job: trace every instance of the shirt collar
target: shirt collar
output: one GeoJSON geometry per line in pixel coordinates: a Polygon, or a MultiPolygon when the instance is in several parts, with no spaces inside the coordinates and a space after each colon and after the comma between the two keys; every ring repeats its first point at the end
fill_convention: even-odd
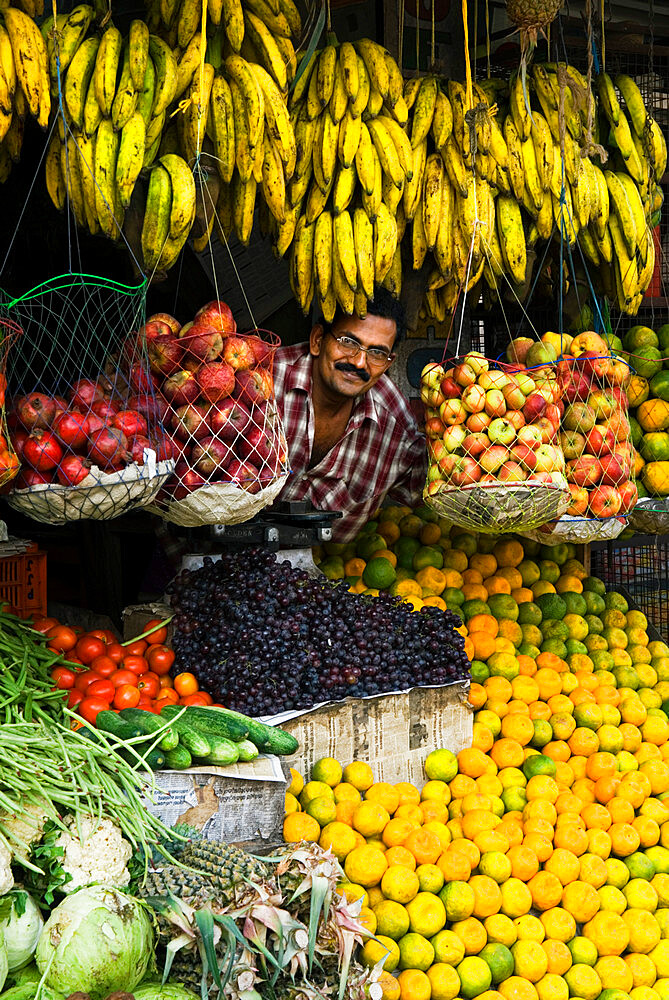
{"type": "MultiPolygon", "coordinates": [[[[296,390],[310,394],[312,385],[312,379],[313,357],[307,349],[307,352],[290,366],[285,378],[285,391],[296,390]]],[[[356,427],[360,426],[368,418],[378,424],[381,421],[375,397],[375,391],[374,387],[355,401],[349,423],[356,427]]]]}

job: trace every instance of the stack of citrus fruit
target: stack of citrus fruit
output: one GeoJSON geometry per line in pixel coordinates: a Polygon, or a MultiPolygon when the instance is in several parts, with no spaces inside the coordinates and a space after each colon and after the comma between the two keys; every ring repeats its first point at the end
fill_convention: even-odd
{"type": "MultiPolygon", "coordinates": [[[[361,897],[363,918],[373,935],[362,949],[362,959],[370,964],[385,958],[383,981],[385,999],[418,1000],[570,1000],[669,1000],[669,645],[649,641],[645,616],[587,574],[566,546],[545,550],[529,542],[484,540],[467,556],[468,568],[481,574],[483,595],[468,595],[460,605],[473,664],[470,700],[475,711],[472,746],[456,756],[441,748],[426,759],[424,788],[375,781],[369,765],[357,761],[343,768],[333,759],[318,761],[306,785],[296,772],[288,795],[284,835],[287,840],[310,839],[332,849],[342,864],[347,881],[341,888],[351,898],[361,897]],[[508,581],[510,592],[491,584],[492,578],[508,581]]],[[[441,547],[444,555],[465,552],[469,536],[447,535],[441,547]]]]}

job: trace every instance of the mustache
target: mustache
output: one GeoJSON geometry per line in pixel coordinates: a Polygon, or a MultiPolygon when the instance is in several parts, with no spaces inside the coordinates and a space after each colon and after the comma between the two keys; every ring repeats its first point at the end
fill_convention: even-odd
{"type": "Polygon", "coordinates": [[[350,364],[343,362],[334,364],[335,369],[344,373],[350,373],[360,378],[365,383],[369,381],[370,377],[369,373],[364,369],[360,369],[350,364]]]}

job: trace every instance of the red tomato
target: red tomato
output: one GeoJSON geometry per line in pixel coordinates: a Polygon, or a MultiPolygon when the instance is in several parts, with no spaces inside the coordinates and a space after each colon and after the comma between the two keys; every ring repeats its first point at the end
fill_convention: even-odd
{"type": "MultiPolygon", "coordinates": [[[[163,644],[167,637],[167,627],[163,625],[163,627],[152,632],[146,637],[146,642],[150,645],[163,644]]],[[[145,632],[160,624],[161,619],[152,619],[145,625],[145,632]]]]}
{"type": "Polygon", "coordinates": [[[175,704],[179,701],[179,697],[174,688],[168,688],[166,687],[161,689],[157,698],[156,699],[157,704],[161,707],[166,704],[175,704]]]}
{"type": "Polygon", "coordinates": [[[101,679],[100,676],[90,669],[77,674],[75,681],[74,686],[78,691],[86,692],[89,686],[96,681],[101,679]]]}
{"type": "Polygon", "coordinates": [[[109,703],[101,698],[91,697],[85,697],[78,707],[79,714],[88,722],[94,725],[98,712],[109,709],[109,703]]]}
{"type": "Polygon", "coordinates": [[[116,664],[120,663],[126,654],[125,648],[119,642],[109,643],[104,654],[111,658],[116,664]]]}
{"type": "Polygon", "coordinates": [[[197,680],[193,674],[189,672],[182,672],[174,677],[174,686],[180,697],[185,697],[196,693],[200,690],[197,680]]]}
{"type": "Polygon", "coordinates": [[[148,644],[144,639],[131,641],[133,642],[123,644],[126,655],[143,655],[147,648],[148,644]]]}
{"type": "Polygon", "coordinates": [[[110,704],[114,697],[116,689],[113,683],[108,679],[97,679],[86,689],[86,696],[101,698],[110,704]]]}
{"type": "Polygon", "coordinates": [[[60,666],[53,669],[51,675],[55,685],[58,689],[64,690],[68,690],[73,688],[77,676],[76,672],[63,666],[60,666]]]}
{"type": "Polygon", "coordinates": [[[136,687],[139,676],[128,670],[122,669],[118,669],[115,673],[111,675],[110,679],[116,688],[127,683],[136,687]]]}
{"type": "Polygon", "coordinates": [[[150,645],[146,655],[150,670],[159,675],[167,674],[174,662],[175,656],[174,651],[168,647],[162,644],[160,645],[150,645]]]}
{"type": "Polygon", "coordinates": [[[125,655],[121,665],[124,670],[128,670],[137,675],[145,674],[149,669],[148,662],[144,656],[135,654],[125,655]]]}
{"type": "Polygon", "coordinates": [[[213,704],[213,699],[211,695],[207,692],[201,691],[197,693],[199,694],[206,700],[206,704],[209,706],[213,704]]]}
{"type": "Polygon", "coordinates": [[[67,704],[68,708],[72,709],[76,709],[81,702],[84,698],[84,694],[82,692],[72,688],[69,695],[67,700],[67,704]]]}
{"type": "Polygon", "coordinates": [[[78,640],[75,647],[75,651],[84,664],[88,665],[97,657],[105,654],[106,650],[106,644],[100,639],[95,636],[83,635],[78,640]]]}
{"type": "Polygon", "coordinates": [[[90,669],[95,671],[100,677],[107,678],[117,670],[117,664],[113,659],[106,655],[102,655],[95,658],[90,665],[90,669]]]}
{"type": "Polygon", "coordinates": [[[129,684],[123,684],[116,689],[113,701],[114,707],[120,709],[135,707],[139,704],[140,698],[140,693],[137,688],[129,684]]]}
{"type": "Polygon", "coordinates": [[[48,631],[46,634],[49,639],[49,645],[52,650],[63,653],[73,650],[77,642],[77,636],[73,629],[66,626],[58,625],[48,631]]]}
{"type": "Polygon", "coordinates": [[[137,686],[143,697],[147,697],[152,699],[156,697],[160,690],[160,679],[157,674],[150,672],[146,672],[140,676],[138,681],[137,686]]]}
{"type": "Polygon", "coordinates": [[[161,689],[167,688],[170,689],[174,687],[172,677],[168,674],[160,675],[160,685],[161,689]]]}
{"type": "Polygon", "coordinates": [[[50,617],[43,617],[34,621],[32,625],[32,629],[43,634],[47,634],[52,629],[59,626],[60,624],[56,618],[50,617]]]}
{"type": "Polygon", "coordinates": [[[192,705],[204,706],[209,704],[204,693],[199,692],[180,698],[180,704],[186,706],[194,706],[192,705]]]}
{"type": "Polygon", "coordinates": [[[107,645],[108,643],[108,634],[107,630],[95,629],[89,630],[86,634],[87,636],[92,637],[98,638],[107,645]]]}
{"type": "Polygon", "coordinates": [[[64,658],[68,664],[72,664],[76,666],[83,666],[83,663],[78,656],[74,653],[70,652],[64,658]]]}
{"type": "Polygon", "coordinates": [[[111,630],[107,629],[99,630],[99,631],[107,644],[114,644],[118,642],[118,638],[115,633],[111,630]]]}
{"type": "Polygon", "coordinates": [[[140,697],[137,707],[149,712],[155,713],[158,711],[156,703],[153,699],[140,697]]]}

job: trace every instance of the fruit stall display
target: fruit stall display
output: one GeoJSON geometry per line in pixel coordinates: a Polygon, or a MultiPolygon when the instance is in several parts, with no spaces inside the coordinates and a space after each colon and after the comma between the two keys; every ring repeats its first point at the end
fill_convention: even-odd
{"type": "MultiPolygon", "coordinates": [[[[662,1000],[669,989],[669,844],[669,714],[669,645],[649,640],[646,617],[584,570],[568,545],[542,548],[527,539],[477,537],[457,529],[442,535],[440,550],[466,573],[486,574],[489,607],[473,596],[461,604],[473,670],[469,699],[474,712],[473,745],[457,755],[438,747],[426,757],[424,787],[375,781],[373,767],[361,760],[343,766],[331,757],[316,762],[310,774],[293,773],[286,800],[285,841],[311,840],[334,852],[347,876],[340,890],[361,906],[360,916],[374,936],[360,950],[363,963],[385,962],[381,982],[386,1000],[473,1000],[567,1000],[578,997],[607,1000],[662,1000]],[[499,580],[503,599],[494,603],[493,582],[499,580]],[[517,577],[516,598],[503,591],[517,577]]],[[[416,512],[404,525],[409,538],[429,537],[433,523],[416,512]]]]}
{"type": "Polygon", "coordinates": [[[635,326],[628,331],[623,340],[623,347],[635,372],[630,381],[628,392],[636,476],[639,481],[639,497],[665,497],[669,495],[669,400],[669,377],[666,370],[669,365],[669,325],[664,325],[654,331],[647,327],[635,326]]]}

